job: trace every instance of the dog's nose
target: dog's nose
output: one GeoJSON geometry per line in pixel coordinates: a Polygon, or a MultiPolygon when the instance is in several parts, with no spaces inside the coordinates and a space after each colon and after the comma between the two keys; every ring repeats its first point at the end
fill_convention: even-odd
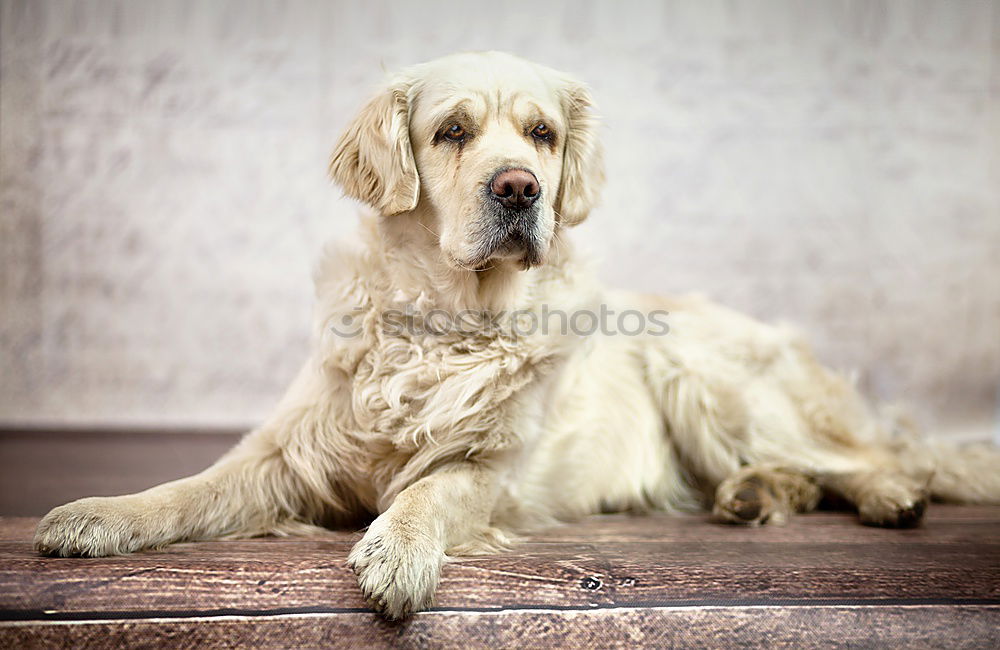
{"type": "Polygon", "coordinates": [[[490,189],[494,198],[506,207],[514,209],[524,209],[530,207],[539,196],[540,187],[534,174],[525,169],[509,169],[497,173],[490,182],[490,189]]]}

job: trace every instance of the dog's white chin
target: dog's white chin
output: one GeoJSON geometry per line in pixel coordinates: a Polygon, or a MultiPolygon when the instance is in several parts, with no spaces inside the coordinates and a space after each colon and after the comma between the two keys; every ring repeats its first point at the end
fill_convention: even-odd
{"type": "Polygon", "coordinates": [[[523,244],[517,244],[511,243],[502,245],[494,251],[486,256],[476,253],[460,255],[446,252],[445,258],[450,266],[458,270],[481,271],[500,269],[516,271],[525,270],[544,264],[548,246],[529,247],[523,244]]]}

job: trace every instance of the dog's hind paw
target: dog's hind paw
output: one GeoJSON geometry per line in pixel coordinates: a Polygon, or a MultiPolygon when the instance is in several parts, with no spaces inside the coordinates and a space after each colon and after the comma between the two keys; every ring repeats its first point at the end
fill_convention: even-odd
{"type": "Polygon", "coordinates": [[[858,502],[858,509],[861,522],[867,525],[894,528],[912,528],[918,526],[921,522],[929,501],[926,491],[899,485],[890,490],[867,495],[858,502]]]}
{"type": "Polygon", "coordinates": [[[722,522],[756,526],[767,524],[783,524],[791,514],[815,509],[821,496],[820,488],[811,478],[800,472],[783,468],[766,466],[752,467],[744,468],[721,483],[717,489],[713,515],[722,522]]]}

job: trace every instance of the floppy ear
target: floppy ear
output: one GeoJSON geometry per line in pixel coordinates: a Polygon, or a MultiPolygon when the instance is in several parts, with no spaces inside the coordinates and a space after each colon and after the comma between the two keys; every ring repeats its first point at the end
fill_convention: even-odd
{"type": "Polygon", "coordinates": [[[395,83],[368,103],[341,137],[333,153],[329,168],[330,175],[341,187],[346,195],[369,205],[386,216],[411,210],[416,207],[419,193],[419,180],[409,138],[409,86],[404,83],[395,83]]]}
{"type": "Polygon", "coordinates": [[[558,219],[563,225],[572,226],[582,222],[596,205],[604,182],[603,151],[597,137],[599,121],[591,110],[593,102],[588,88],[579,82],[571,81],[561,90],[563,110],[567,123],[567,133],[564,146],[561,184],[555,207],[558,219]]]}

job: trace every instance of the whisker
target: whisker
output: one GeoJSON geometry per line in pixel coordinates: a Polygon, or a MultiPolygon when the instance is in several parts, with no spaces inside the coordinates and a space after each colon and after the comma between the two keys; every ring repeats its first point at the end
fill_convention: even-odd
{"type": "Polygon", "coordinates": [[[468,266],[453,256],[448,255],[452,262],[461,269],[464,270],[476,273],[492,270],[496,266],[491,266],[484,268],[479,268],[468,266]]]}
{"type": "Polygon", "coordinates": [[[419,225],[433,235],[435,238],[440,239],[440,235],[421,222],[417,221],[418,225],[419,225]]]}

